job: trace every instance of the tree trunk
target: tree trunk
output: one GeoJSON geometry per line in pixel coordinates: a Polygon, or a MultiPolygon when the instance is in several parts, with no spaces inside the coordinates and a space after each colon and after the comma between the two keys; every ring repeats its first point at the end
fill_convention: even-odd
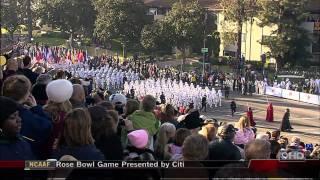
{"type": "Polygon", "coordinates": [[[28,38],[27,42],[31,42],[32,34],[33,27],[32,26],[32,17],[31,4],[31,0],[27,0],[27,9],[28,25],[28,38]]]}
{"type": "Polygon", "coordinates": [[[70,32],[69,42],[70,44],[70,48],[73,48],[73,32],[70,32]]]}
{"type": "Polygon", "coordinates": [[[242,40],[242,21],[238,21],[237,26],[238,26],[237,39],[237,59],[240,60],[241,56],[242,40]]]}

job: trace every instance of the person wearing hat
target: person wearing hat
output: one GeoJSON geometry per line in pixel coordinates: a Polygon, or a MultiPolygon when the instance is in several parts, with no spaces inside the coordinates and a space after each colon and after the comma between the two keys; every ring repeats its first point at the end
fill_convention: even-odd
{"type": "Polygon", "coordinates": [[[18,107],[19,105],[11,99],[0,95],[0,153],[0,160],[34,160],[35,157],[31,149],[30,145],[23,136],[20,135],[21,123],[21,119],[19,115],[18,107]]]}
{"type": "Polygon", "coordinates": [[[50,115],[52,120],[53,126],[52,132],[48,141],[47,147],[47,151],[48,155],[51,155],[52,151],[55,149],[59,138],[63,132],[64,127],[64,123],[65,117],[68,112],[72,110],[72,106],[69,100],[73,92],[73,88],[71,82],[67,80],[61,79],[56,80],[52,81],[47,85],[46,89],[46,93],[48,97],[48,103],[44,106],[44,110],[50,115]]]}
{"type": "Polygon", "coordinates": [[[109,101],[114,105],[115,109],[118,113],[120,115],[122,115],[124,112],[124,106],[125,106],[127,102],[127,98],[122,94],[116,93],[118,94],[113,94],[109,97],[109,101]]]}
{"type": "Polygon", "coordinates": [[[52,122],[49,116],[43,111],[42,107],[37,104],[34,98],[30,93],[31,89],[31,83],[28,78],[22,75],[15,75],[9,77],[4,81],[2,89],[2,95],[8,97],[12,99],[19,104],[18,111],[19,109],[19,114],[22,120],[21,134],[31,139],[32,139],[32,149],[35,154],[39,157],[44,158],[40,147],[43,147],[46,143],[48,139],[51,132],[52,126],[52,122]]]}
{"type": "Polygon", "coordinates": [[[219,126],[218,131],[219,141],[211,142],[209,145],[209,160],[239,160],[241,159],[241,155],[239,150],[233,143],[234,138],[235,136],[236,130],[233,125],[229,124],[225,124],[227,125],[219,126]]]}

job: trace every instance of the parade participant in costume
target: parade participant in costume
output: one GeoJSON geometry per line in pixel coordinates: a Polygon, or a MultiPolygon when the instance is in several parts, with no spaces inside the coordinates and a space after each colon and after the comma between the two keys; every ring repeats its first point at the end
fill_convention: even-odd
{"type": "Polygon", "coordinates": [[[253,118],[253,113],[251,107],[248,107],[247,114],[246,112],[247,116],[248,120],[249,118],[250,124],[250,125],[254,127],[256,124],[253,118]]]}
{"type": "Polygon", "coordinates": [[[273,111],[273,107],[272,103],[269,103],[267,109],[266,121],[271,122],[275,121],[274,120],[273,111]]]}
{"type": "Polygon", "coordinates": [[[234,100],[232,100],[230,105],[232,116],[234,116],[234,114],[236,111],[236,104],[234,100]]]}
{"type": "Polygon", "coordinates": [[[281,124],[280,130],[283,131],[292,131],[290,130],[294,128],[291,127],[291,124],[289,120],[290,116],[290,110],[288,109],[286,109],[286,111],[283,117],[281,124]]]}

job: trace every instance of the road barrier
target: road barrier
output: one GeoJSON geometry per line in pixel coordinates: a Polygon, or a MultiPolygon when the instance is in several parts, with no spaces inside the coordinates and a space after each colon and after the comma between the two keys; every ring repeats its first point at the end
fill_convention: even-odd
{"type": "Polygon", "coordinates": [[[290,99],[307,103],[311,104],[320,105],[320,96],[318,95],[313,94],[305,93],[289,90],[279,88],[268,86],[266,88],[265,94],[268,95],[290,99]]]}

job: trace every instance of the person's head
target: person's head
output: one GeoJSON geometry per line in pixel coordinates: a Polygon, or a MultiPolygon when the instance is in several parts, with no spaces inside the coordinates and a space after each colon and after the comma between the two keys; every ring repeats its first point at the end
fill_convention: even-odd
{"type": "Polygon", "coordinates": [[[287,113],[290,113],[290,109],[288,107],[286,110],[287,113]]]}
{"type": "Polygon", "coordinates": [[[246,144],[244,149],[245,151],[245,158],[246,160],[257,159],[270,159],[271,147],[270,143],[268,141],[264,140],[257,139],[251,141],[246,144]]]}
{"type": "Polygon", "coordinates": [[[112,103],[108,101],[102,101],[97,104],[98,105],[103,107],[107,110],[114,110],[114,107],[112,103]]]}
{"type": "Polygon", "coordinates": [[[271,139],[271,132],[267,131],[266,134],[268,137],[268,139],[271,139]]]}
{"type": "Polygon", "coordinates": [[[169,140],[174,138],[176,131],[176,129],[174,125],[170,123],[163,123],[160,128],[158,134],[157,139],[155,145],[155,152],[160,155],[164,155],[165,145],[168,144],[169,140]]]}
{"type": "Polygon", "coordinates": [[[112,118],[112,119],[114,123],[114,125],[113,123],[114,127],[115,131],[116,131],[119,121],[119,116],[117,111],[113,110],[107,110],[107,111],[112,118]]]}
{"type": "Polygon", "coordinates": [[[142,109],[147,112],[152,112],[156,106],[156,99],[151,95],[147,95],[143,98],[142,103],[142,109]]]}
{"type": "Polygon", "coordinates": [[[129,141],[132,146],[138,149],[145,149],[147,147],[148,143],[149,136],[147,131],[143,129],[139,129],[141,130],[137,130],[130,132],[127,136],[129,141]]]}
{"type": "Polygon", "coordinates": [[[72,95],[70,99],[73,102],[84,103],[85,101],[85,92],[83,86],[79,84],[74,84],[73,87],[73,91],[72,95]]]}
{"type": "Polygon", "coordinates": [[[100,106],[95,106],[88,108],[92,121],[91,129],[93,137],[95,140],[99,140],[101,137],[106,136],[112,135],[116,133],[116,126],[114,120],[110,115],[107,110],[100,106]]]}
{"type": "Polygon", "coordinates": [[[125,106],[127,102],[127,98],[122,94],[113,94],[109,97],[109,101],[114,105],[115,109],[118,113],[119,114],[123,114],[124,112],[124,106],[125,106]]]}
{"type": "Polygon", "coordinates": [[[248,118],[244,116],[242,116],[239,120],[237,126],[238,124],[238,128],[241,130],[245,129],[246,128],[250,127],[250,122],[248,118]]]}
{"type": "Polygon", "coordinates": [[[17,59],[12,59],[14,58],[10,59],[7,61],[6,67],[6,71],[7,70],[17,71],[18,69],[19,68],[17,59]]]}
{"type": "Polygon", "coordinates": [[[52,81],[52,77],[48,74],[41,74],[37,77],[36,82],[37,84],[41,84],[46,85],[50,82],[52,81]]]}
{"type": "Polygon", "coordinates": [[[93,94],[93,98],[96,105],[97,104],[104,101],[105,99],[104,100],[104,96],[101,92],[97,92],[93,94]]]}
{"type": "Polygon", "coordinates": [[[200,131],[199,130],[199,134],[204,135],[202,136],[206,137],[209,142],[213,140],[216,136],[216,134],[217,132],[215,127],[212,121],[212,123],[206,123],[206,121],[204,127],[203,125],[200,131]]]}
{"type": "Polygon", "coordinates": [[[17,102],[21,104],[25,102],[29,96],[30,94],[31,88],[31,84],[30,80],[26,77],[22,75],[15,75],[7,78],[4,82],[2,88],[2,95],[7,97],[11,98],[17,102]]]}
{"type": "Polygon", "coordinates": [[[24,56],[23,58],[23,62],[24,68],[30,68],[31,66],[32,65],[30,56],[24,56]]]}
{"type": "Polygon", "coordinates": [[[175,136],[175,143],[174,141],[175,145],[182,147],[180,146],[182,146],[185,139],[187,137],[191,135],[191,131],[185,128],[181,128],[177,130],[175,136]]]}
{"type": "Polygon", "coordinates": [[[174,107],[170,104],[165,104],[167,105],[162,106],[161,111],[163,113],[167,116],[172,117],[175,115],[175,111],[174,107]]]}
{"type": "Polygon", "coordinates": [[[140,105],[138,101],[133,99],[129,99],[127,102],[127,104],[125,106],[124,112],[126,116],[129,116],[130,115],[137,110],[139,110],[139,107],[140,105]]]}
{"type": "Polygon", "coordinates": [[[69,100],[67,100],[65,101],[60,103],[52,101],[48,101],[46,105],[44,105],[43,109],[51,115],[52,117],[53,122],[59,122],[60,120],[60,112],[67,113],[72,110],[72,106],[69,100]]]}
{"type": "Polygon", "coordinates": [[[293,143],[299,145],[301,141],[299,137],[295,136],[291,138],[291,143],[293,143]]]}
{"type": "Polygon", "coordinates": [[[256,139],[267,140],[269,140],[269,138],[267,134],[258,134],[256,137],[256,139]]]}
{"type": "Polygon", "coordinates": [[[272,131],[271,134],[271,139],[279,140],[278,139],[280,138],[280,130],[274,130],[276,131],[272,131]]]}
{"type": "Polygon", "coordinates": [[[183,159],[186,160],[203,160],[207,158],[208,152],[208,140],[204,137],[201,135],[191,135],[187,137],[184,142],[182,148],[183,159]]]}
{"type": "Polygon", "coordinates": [[[38,66],[34,68],[33,67],[32,71],[37,74],[41,74],[45,72],[45,68],[41,67],[43,66],[38,66]]]}
{"type": "Polygon", "coordinates": [[[21,126],[21,119],[19,115],[18,109],[18,105],[16,102],[9,98],[2,96],[0,96],[0,136],[4,136],[10,138],[14,138],[20,132],[21,126]]]}
{"type": "Polygon", "coordinates": [[[59,79],[57,80],[51,81],[46,87],[46,91],[48,98],[48,100],[57,103],[62,103],[69,100],[73,94],[74,89],[70,81],[63,79],[59,79]]]}
{"type": "Polygon", "coordinates": [[[229,124],[225,124],[221,126],[218,129],[218,133],[217,133],[220,138],[221,139],[226,140],[233,141],[233,140],[235,136],[236,130],[233,125],[229,124]]]}
{"type": "Polygon", "coordinates": [[[55,79],[66,79],[66,75],[64,71],[62,70],[58,70],[56,74],[55,79]]]}
{"type": "Polygon", "coordinates": [[[73,147],[85,145],[89,145],[94,143],[94,140],[91,133],[91,118],[90,114],[87,109],[81,108],[77,108],[72,110],[66,115],[65,120],[64,129],[62,139],[62,141],[60,141],[60,144],[65,145],[71,147],[73,147]]]}

